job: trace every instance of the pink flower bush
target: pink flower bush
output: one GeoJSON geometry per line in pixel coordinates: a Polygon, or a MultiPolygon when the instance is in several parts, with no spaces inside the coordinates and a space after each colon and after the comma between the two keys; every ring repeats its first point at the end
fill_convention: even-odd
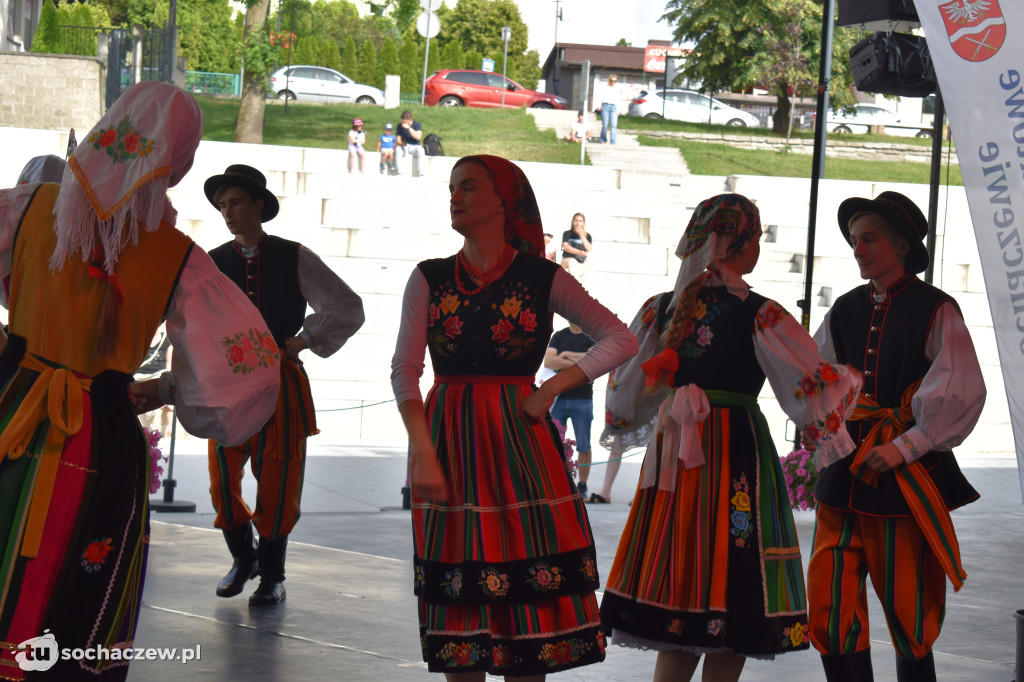
{"type": "Polygon", "coordinates": [[[781,464],[792,508],[806,510],[814,508],[814,492],[818,474],[813,461],[814,453],[808,450],[801,444],[800,448],[791,452],[781,458],[781,464]]]}
{"type": "Polygon", "coordinates": [[[565,437],[566,431],[566,427],[558,420],[553,420],[553,422],[559,433],[559,436],[562,441],[566,467],[570,474],[574,476],[578,469],[578,464],[573,458],[576,441],[565,437]]]}
{"type": "Polygon", "coordinates": [[[162,435],[157,431],[152,429],[144,429],[149,445],[149,452],[151,461],[150,470],[150,494],[154,494],[161,488],[161,476],[164,470],[160,463],[167,458],[162,453],[158,445],[162,435]]]}

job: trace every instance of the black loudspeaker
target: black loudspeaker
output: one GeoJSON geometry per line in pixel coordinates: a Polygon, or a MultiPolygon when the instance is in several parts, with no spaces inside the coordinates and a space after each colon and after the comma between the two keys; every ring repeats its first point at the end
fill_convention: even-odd
{"type": "Polygon", "coordinates": [[[893,30],[898,31],[908,30],[919,26],[919,20],[913,0],[837,0],[837,26],[858,26],[863,25],[869,30],[888,31],[889,22],[893,22],[893,30]]]}
{"type": "Polygon", "coordinates": [[[925,38],[911,35],[877,33],[857,43],[850,51],[852,75],[857,89],[864,92],[916,97],[925,97],[936,90],[936,76],[925,38]]]}

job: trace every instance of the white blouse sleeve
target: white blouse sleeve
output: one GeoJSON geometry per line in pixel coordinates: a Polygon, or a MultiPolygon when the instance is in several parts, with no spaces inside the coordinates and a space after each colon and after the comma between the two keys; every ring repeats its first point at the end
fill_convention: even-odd
{"type": "Polygon", "coordinates": [[[637,354],[638,349],[637,339],[618,317],[589,294],[579,281],[563,269],[558,268],[553,279],[548,308],[580,327],[596,343],[577,364],[591,382],[637,354]]]}
{"type": "Polygon", "coordinates": [[[979,362],[969,333],[962,317],[952,302],[946,302],[939,307],[926,341],[925,355],[932,363],[912,400],[912,411],[916,424],[893,441],[907,462],[912,462],[932,450],[949,450],[963,442],[978,422],[986,399],[986,390],[979,362]]]}
{"type": "Polygon", "coordinates": [[[413,269],[403,297],[402,314],[396,347],[392,362],[391,382],[397,405],[409,400],[423,400],[418,384],[424,368],[427,340],[427,316],[429,309],[429,284],[419,267],[413,269]]]}
{"type": "Polygon", "coordinates": [[[850,454],[856,446],[844,425],[856,404],[856,398],[861,386],[861,379],[846,368],[823,360],[813,339],[794,317],[773,300],[763,304],[757,314],[754,332],[754,348],[757,361],[766,375],[782,409],[797,425],[816,450],[815,462],[820,469],[850,454]]]}
{"type": "MultiPolygon", "coordinates": [[[[23,184],[9,190],[0,190],[0,280],[7,278],[11,272],[14,244],[17,231],[24,213],[31,199],[40,183],[23,184]]],[[[0,290],[0,302],[6,309],[8,306],[6,293],[7,288],[5,284],[0,290]]]]}
{"type": "Polygon", "coordinates": [[[662,351],[658,326],[656,322],[657,313],[665,296],[671,297],[673,293],[668,292],[651,297],[640,309],[628,328],[638,341],[639,353],[613,370],[609,376],[605,401],[606,413],[605,426],[600,438],[601,445],[610,449],[613,439],[624,449],[645,445],[652,435],[656,426],[659,406],[672,392],[671,386],[665,386],[652,393],[645,390],[646,375],[641,365],[662,351]]]}
{"type": "Polygon", "coordinates": [[[326,358],[336,352],[361,327],[365,320],[362,300],[321,258],[304,246],[300,246],[298,259],[300,292],[314,312],[305,318],[303,325],[311,351],[317,355],[326,358]]]}
{"type": "Polygon", "coordinates": [[[169,382],[174,385],[176,415],[188,432],[196,436],[215,440],[225,445],[237,445],[259,431],[274,413],[280,388],[280,356],[269,329],[256,308],[239,288],[219,271],[206,252],[195,246],[188,257],[177,287],[172,297],[166,321],[167,333],[173,347],[171,370],[161,376],[161,394],[169,382]]]}

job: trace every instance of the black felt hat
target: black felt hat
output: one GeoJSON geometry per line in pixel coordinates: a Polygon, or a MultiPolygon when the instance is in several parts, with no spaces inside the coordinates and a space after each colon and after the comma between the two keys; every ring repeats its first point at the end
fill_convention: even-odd
{"type": "Polygon", "coordinates": [[[228,167],[224,174],[212,176],[204,182],[204,193],[214,207],[220,210],[214,197],[220,188],[226,186],[230,187],[237,186],[242,187],[258,198],[263,200],[264,204],[260,217],[262,222],[269,222],[279,213],[279,203],[275,195],[266,189],[266,178],[260,171],[250,166],[241,164],[235,164],[228,167]]]}
{"type": "Polygon", "coordinates": [[[882,216],[899,234],[907,239],[910,249],[905,261],[905,272],[917,274],[926,270],[929,263],[929,255],[923,241],[928,233],[928,220],[914,202],[904,195],[894,191],[887,191],[879,194],[874,200],[857,197],[847,199],[840,204],[838,211],[838,221],[840,229],[847,242],[850,240],[849,227],[851,219],[859,213],[872,213],[882,216]]]}

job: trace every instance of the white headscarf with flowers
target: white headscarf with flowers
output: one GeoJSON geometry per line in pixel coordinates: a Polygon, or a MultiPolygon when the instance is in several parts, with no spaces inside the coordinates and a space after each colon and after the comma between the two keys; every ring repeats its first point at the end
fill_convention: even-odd
{"type": "Polygon", "coordinates": [[[106,113],[70,157],[54,209],[57,243],[50,260],[50,270],[57,271],[76,253],[89,261],[96,239],[102,245],[106,275],[114,275],[119,254],[127,243],[137,243],[139,226],[148,231],[156,230],[162,218],[173,221],[177,215],[166,196],[171,178],[189,168],[202,135],[202,113],[192,95],[172,85],[156,82],[143,82],[130,87],[106,113]]]}

